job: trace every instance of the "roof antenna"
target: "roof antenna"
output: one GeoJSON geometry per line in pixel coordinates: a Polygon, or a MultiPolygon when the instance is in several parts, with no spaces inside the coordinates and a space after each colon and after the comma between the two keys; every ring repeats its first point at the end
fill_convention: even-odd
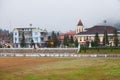
{"type": "Polygon", "coordinates": [[[32,26],[32,24],[28,24],[30,25],[31,28],[32,26]]]}

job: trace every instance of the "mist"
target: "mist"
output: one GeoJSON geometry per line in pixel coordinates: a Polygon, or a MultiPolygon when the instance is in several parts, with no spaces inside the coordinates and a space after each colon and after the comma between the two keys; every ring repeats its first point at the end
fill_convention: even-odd
{"type": "Polygon", "coordinates": [[[74,30],[78,27],[76,27],[78,20],[81,19],[83,23],[86,28],[89,27],[103,23],[104,20],[107,20],[107,24],[119,22],[120,18],[120,0],[0,0],[0,28],[3,28],[8,29],[12,31],[13,28],[20,27],[25,27],[30,25],[28,24],[33,24],[33,28],[34,27],[46,28],[48,31],[52,31],[53,30],[65,32],[70,30],[74,30]]]}

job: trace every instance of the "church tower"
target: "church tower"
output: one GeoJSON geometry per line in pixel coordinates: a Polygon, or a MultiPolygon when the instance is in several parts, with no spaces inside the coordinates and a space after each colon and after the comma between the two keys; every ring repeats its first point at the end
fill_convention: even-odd
{"type": "Polygon", "coordinates": [[[83,24],[81,20],[80,19],[77,25],[76,34],[81,33],[79,32],[83,32],[83,24]]]}

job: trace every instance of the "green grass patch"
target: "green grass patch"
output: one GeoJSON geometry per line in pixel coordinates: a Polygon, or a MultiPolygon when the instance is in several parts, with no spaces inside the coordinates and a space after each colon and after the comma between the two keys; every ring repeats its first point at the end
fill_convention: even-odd
{"type": "Polygon", "coordinates": [[[83,48],[82,46],[80,53],[84,53],[85,55],[85,53],[90,54],[119,54],[120,52],[120,47],[99,47],[89,48],[85,47],[83,48]]]}

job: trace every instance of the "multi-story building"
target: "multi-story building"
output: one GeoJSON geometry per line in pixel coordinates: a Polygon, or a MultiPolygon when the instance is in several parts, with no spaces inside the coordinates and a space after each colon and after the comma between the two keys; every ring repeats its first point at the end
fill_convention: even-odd
{"type": "Polygon", "coordinates": [[[43,30],[38,28],[34,28],[28,27],[30,28],[15,28],[13,31],[13,43],[15,48],[19,48],[22,46],[20,46],[22,38],[22,34],[24,33],[25,39],[26,47],[29,48],[31,43],[31,41],[32,39],[37,47],[41,47],[42,46],[43,47],[44,46],[46,41],[47,41],[47,30],[43,30]]]}
{"type": "Polygon", "coordinates": [[[100,44],[103,44],[104,33],[106,29],[108,36],[108,38],[110,45],[114,46],[114,30],[117,29],[118,33],[117,31],[119,42],[120,40],[120,32],[117,28],[110,26],[105,25],[101,25],[93,26],[94,27],[84,29],[83,25],[81,21],[82,20],[80,20],[77,26],[76,34],[77,33],[75,36],[80,44],[86,44],[86,41],[90,41],[88,42],[94,41],[95,37],[95,34],[98,33],[99,34],[100,44]]]}

